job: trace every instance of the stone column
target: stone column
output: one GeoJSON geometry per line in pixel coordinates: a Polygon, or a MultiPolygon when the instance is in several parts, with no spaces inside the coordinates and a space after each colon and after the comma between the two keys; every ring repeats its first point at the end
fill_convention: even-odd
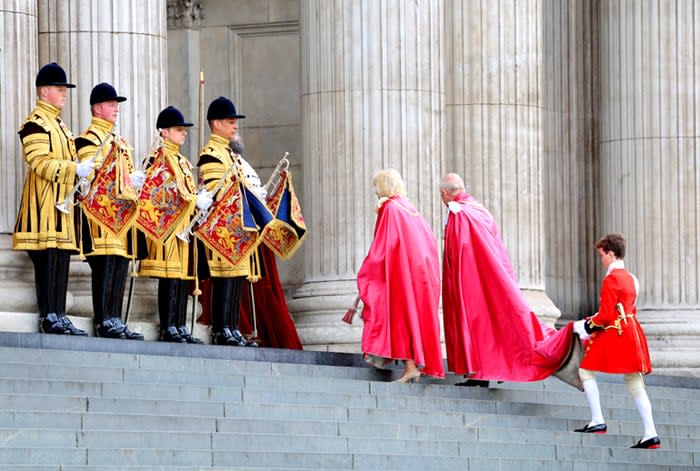
{"type": "Polygon", "coordinates": [[[543,0],[543,68],[542,81],[543,103],[543,172],[542,177],[544,201],[543,231],[545,238],[545,284],[547,293],[562,312],[562,321],[576,320],[583,314],[591,314],[597,310],[600,267],[595,258],[594,245],[600,235],[597,224],[599,201],[597,197],[599,193],[597,139],[597,121],[599,89],[598,80],[598,28],[599,2],[595,0],[571,2],[567,0],[543,0]]]}
{"type": "MultiPolygon", "coordinates": [[[[166,0],[97,0],[89,2],[78,0],[42,0],[39,4],[39,63],[55,61],[62,65],[77,88],[72,91],[63,116],[76,135],[89,125],[91,119],[89,100],[90,91],[95,84],[105,81],[113,84],[119,93],[129,99],[121,105],[117,130],[134,147],[134,157],[144,157],[150,149],[156,136],[155,124],[158,112],[166,105],[167,62],[166,39],[166,0]]],[[[90,316],[92,312],[88,265],[75,262],[72,267],[71,290],[77,298],[71,312],[90,316]]],[[[135,314],[146,314],[151,321],[155,304],[152,281],[138,279],[136,283],[137,288],[135,314]]]]}
{"type": "Polygon", "coordinates": [[[700,375],[700,276],[700,100],[698,65],[700,61],[699,34],[700,10],[693,0],[664,0],[656,2],[606,0],[601,3],[601,81],[600,144],[601,185],[600,189],[601,233],[617,230],[626,234],[628,241],[627,266],[640,280],[639,317],[648,335],[653,362],[657,370],[672,373],[700,375]]]}
{"type": "Polygon", "coordinates": [[[374,173],[384,167],[395,167],[406,180],[409,197],[432,225],[436,234],[440,234],[442,210],[436,187],[443,167],[443,109],[444,105],[442,35],[443,31],[443,2],[435,0],[417,2],[364,0],[352,2],[337,0],[302,0],[300,6],[302,69],[302,104],[305,196],[303,207],[310,233],[305,246],[306,263],[304,285],[294,293],[290,306],[305,348],[358,351],[361,327],[348,327],[339,320],[343,312],[349,308],[356,294],[356,274],[372,241],[376,202],[371,183],[374,173]]]}
{"type": "Polygon", "coordinates": [[[462,174],[469,193],[474,195],[492,212],[498,223],[521,287],[535,313],[550,325],[560,316],[560,312],[545,293],[544,272],[545,249],[542,177],[543,154],[542,115],[542,2],[537,0],[460,1],[448,0],[446,4],[447,71],[446,76],[447,170],[462,174]]]}
{"type": "Polygon", "coordinates": [[[3,2],[0,6],[0,111],[0,154],[3,159],[3,170],[0,174],[0,330],[19,330],[36,328],[36,324],[21,322],[26,316],[17,313],[36,311],[31,264],[25,253],[12,251],[11,238],[20,201],[22,185],[26,169],[17,132],[22,120],[31,110],[35,101],[35,91],[34,82],[37,71],[37,0],[15,0],[3,2]]]}

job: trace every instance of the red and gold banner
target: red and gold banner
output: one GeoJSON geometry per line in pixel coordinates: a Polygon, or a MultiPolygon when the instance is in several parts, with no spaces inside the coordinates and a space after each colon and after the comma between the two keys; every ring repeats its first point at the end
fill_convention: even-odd
{"type": "Polygon", "coordinates": [[[195,234],[206,246],[228,262],[234,267],[247,259],[260,242],[258,227],[250,214],[245,194],[241,189],[240,181],[234,178],[233,182],[226,191],[223,197],[214,203],[210,214],[206,221],[195,230],[195,234]]]}
{"type": "Polygon", "coordinates": [[[122,235],[124,231],[130,228],[137,214],[137,195],[129,180],[129,176],[132,169],[127,146],[118,145],[113,142],[110,149],[101,166],[97,169],[89,191],[82,201],[82,208],[87,217],[95,222],[118,238],[122,235]]]}
{"type": "Polygon", "coordinates": [[[138,214],[136,225],[149,237],[159,243],[164,243],[176,228],[180,226],[183,220],[189,213],[190,202],[183,198],[178,188],[175,174],[168,161],[165,157],[161,149],[159,149],[145,175],[145,182],[139,199],[138,214]]]}
{"type": "Polygon", "coordinates": [[[263,241],[272,251],[283,259],[288,259],[298,250],[306,236],[306,228],[300,205],[293,186],[291,175],[286,169],[280,173],[280,183],[274,193],[267,197],[267,206],[274,217],[279,223],[270,228],[263,236],[263,241]]]}

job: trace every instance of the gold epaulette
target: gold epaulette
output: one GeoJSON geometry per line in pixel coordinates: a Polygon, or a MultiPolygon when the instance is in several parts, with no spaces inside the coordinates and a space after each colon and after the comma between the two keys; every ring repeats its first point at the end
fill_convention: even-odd
{"type": "Polygon", "coordinates": [[[41,115],[33,111],[25,118],[20,127],[20,131],[22,129],[29,123],[37,124],[39,126],[47,132],[51,132],[51,127],[44,119],[41,115]]]}
{"type": "Polygon", "coordinates": [[[89,127],[87,130],[80,134],[79,138],[85,139],[86,140],[97,146],[100,146],[105,136],[100,136],[96,131],[89,127]]]}

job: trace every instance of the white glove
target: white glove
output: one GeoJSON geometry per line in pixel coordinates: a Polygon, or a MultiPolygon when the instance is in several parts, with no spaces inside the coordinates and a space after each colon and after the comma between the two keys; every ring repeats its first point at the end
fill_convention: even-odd
{"type": "Polygon", "coordinates": [[[213,203],[213,199],[211,194],[205,190],[201,190],[197,195],[196,201],[196,205],[197,209],[204,211],[208,210],[213,203]]]}
{"type": "Polygon", "coordinates": [[[76,174],[79,178],[83,178],[88,176],[91,172],[93,168],[94,164],[93,162],[89,161],[85,161],[77,164],[76,170],[76,174]]]}
{"type": "Polygon", "coordinates": [[[139,170],[132,172],[129,176],[131,184],[131,185],[137,189],[141,189],[143,186],[145,182],[145,175],[143,171],[139,170]]]}
{"type": "Polygon", "coordinates": [[[267,196],[267,192],[265,188],[261,186],[256,189],[256,195],[263,201],[265,201],[267,196]]]}
{"type": "Polygon", "coordinates": [[[573,327],[573,331],[578,335],[581,340],[585,340],[589,338],[590,334],[586,332],[585,325],[586,320],[585,319],[583,320],[579,320],[574,322],[573,327]]]}

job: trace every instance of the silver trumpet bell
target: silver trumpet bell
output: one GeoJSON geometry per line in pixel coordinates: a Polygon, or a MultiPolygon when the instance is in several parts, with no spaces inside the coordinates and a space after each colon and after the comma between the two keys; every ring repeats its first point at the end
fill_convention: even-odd
{"type": "Polygon", "coordinates": [[[65,214],[70,214],[72,207],[78,204],[75,200],[76,192],[82,196],[86,196],[90,189],[90,181],[84,177],[79,179],[79,180],[74,186],[63,201],[58,202],[54,205],[58,210],[65,214]]]}

